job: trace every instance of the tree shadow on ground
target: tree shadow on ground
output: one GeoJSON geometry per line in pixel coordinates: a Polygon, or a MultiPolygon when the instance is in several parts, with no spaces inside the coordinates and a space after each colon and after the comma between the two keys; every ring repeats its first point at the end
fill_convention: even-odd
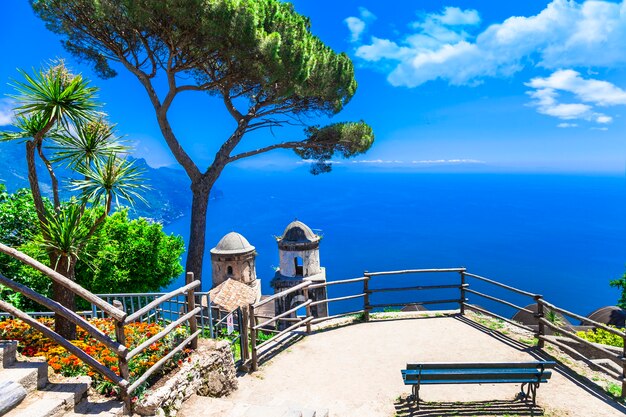
{"type": "Polygon", "coordinates": [[[538,406],[533,406],[532,403],[516,400],[503,400],[483,401],[461,402],[427,402],[421,401],[418,409],[417,404],[408,397],[401,397],[394,402],[395,410],[395,417],[432,417],[465,416],[477,417],[486,416],[544,416],[544,410],[538,406]]]}

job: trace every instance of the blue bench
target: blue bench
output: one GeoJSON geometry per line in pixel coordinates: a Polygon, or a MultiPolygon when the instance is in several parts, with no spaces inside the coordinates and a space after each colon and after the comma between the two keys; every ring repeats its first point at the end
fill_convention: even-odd
{"type": "Polygon", "coordinates": [[[483,363],[423,363],[407,364],[407,369],[401,371],[405,385],[412,385],[412,397],[419,409],[419,394],[420,386],[424,384],[485,384],[502,383],[521,384],[521,395],[526,400],[532,397],[532,403],[536,406],[536,392],[541,383],[547,383],[551,376],[551,370],[557,364],[553,361],[537,361],[533,362],[483,363]]]}

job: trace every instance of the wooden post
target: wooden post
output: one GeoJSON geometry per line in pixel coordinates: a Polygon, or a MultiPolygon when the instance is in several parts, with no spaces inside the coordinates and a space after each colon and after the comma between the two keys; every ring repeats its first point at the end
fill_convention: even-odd
{"type": "MultiPolygon", "coordinates": [[[[311,309],[310,304],[307,304],[305,308],[306,308],[306,318],[312,317],[311,309]]],[[[309,294],[308,289],[306,286],[303,290],[303,294],[305,299],[305,301],[310,300],[309,298],[309,294]]],[[[306,324],[306,329],[307,334],[311,334],[311,322],[309,319],[306,324]]]]}
{"type": "MultiPolygon", "coordinates": [[[[195,309],[195,288],[191,288],[187,293],[187,313],[195,309]]],[[[189,320],[190,334],[194,334],[197,330],[197,319],[195,313],[189,320]]],[[[194,272],[187,272],[186,277],[186,285],[191,284],[194,280],[194,272]]],[[[198,335],[190,342],[190,348],[196,350],[198,347],[198,335]]]]}
{"type": "Polygon", "coordinates": [[[246,308],[240,308],[241,316],[241,327],[240,332],[241,344],[241,348],[242,362],[245,366],[249,358],[249,340],[248,338],[249,336],[248,325],[249,327],[248,309],[246,308]]]}
{"type": "Polygon", "coordinates": [[[466,300],[465,285],[465,275],[464,270],[460,271],[460,299],[459,304],[460,310],[460,314],[463,315],[465,314],[465,304],[466,300]]]}
{"type": "Polygon", "coordinates": [[[534,298],[537,304],[537,312],[535,316],[538,320],[538,329],[537,336],[538,342],[537,347],[541,349],[544,348],[545,344],[544,340],[539,336],[545,336],[545,327],[543,323],[540,319],[545,317],[544,306],[542,302],[542,295],[535,295],[534,298]]]}
{"type": "Polygon", "coordinates": [[[622,362],[622,385],[621,396],[622,400],[626,399],[626,336],[624,336],[624,344],[622,362]]]}
{"type": "Polygon", "coordinates": [[[250,335],[250,340],[251,348],[250,346],[251,354],[251,371],[253,372],[257,371],[258,367],[257,348],[256,349],[257,341],[257,332],[255,328],[256,324],[255,321],[254,306],[250,304],[249,309],[250,335]]]}
{"type": "Polygon", "coordinates": [[[369,322],[369,293],[370,295],[369,286],[369,278],[371,278],[367,275],[368,271],[364,271],[363,292],[364,296],[363,301],[364,299],[364,320],[365,322],[369,322]]]}
{"type": "MultiPolygon", "coordinates": [[[[130,377],[128,363],[126,356],[128,352],[127,350],[122,354],[118,354],[118,368],[120,377],[129,382],[130,377]]],[[[128,385],[121,387],[121,395],[124,406],[123,411],[124,415],[132,415],[132,405],[130,396],[128,392],[128,385]]],[[[124,321],[115,320],[115,325],[116,341],[122,345],[125,345],[124,321]]]]}

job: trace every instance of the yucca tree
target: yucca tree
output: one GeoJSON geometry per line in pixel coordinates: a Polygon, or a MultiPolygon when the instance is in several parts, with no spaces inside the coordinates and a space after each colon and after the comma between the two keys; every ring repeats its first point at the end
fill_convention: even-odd
{"type": "MultiPolygon", "coordinates": [[[[137,192],[145,188],[141,179],[141,174],[133,164],[120,156],[129,150],[115,134],[114,127],[107,123],[94,100],[97,89],[89,86],[89,82],[79,75],[72,74],[62,62],[58,62],[32,76],[20,70],[25,80],[14,84],[17,94],[12,97],[18,101],[13,131],[0,133],[0,141],[20,140],[25,143],[30,186],[34,201],[42,237],[41,243],[48,253],[51,267],[74,281],[76,263],[84,254],[84,248],[120,198],[127,200],[131,204],[142,197],[137,192]],[[71,189],[80,194],[67,202],[62,202],[59,193],[59,183],[53,167],[58,164],[62,164],[80,174],[84,178],[70,181],[71,189]],[[53,200],[53,209],[47,209],[40,190],[36,162],[37,156],[45,166],[51,179],[53,200]],[[45,154],[52,151],[50,158],[45,154]]],[[[75,310],[75,295],[63,286],[53,283],[53,299],[68,308],[75,310]]],[[[55,317],[55,331],[68,339],[74,339],[76,330],[73,324],[61,317],[55,317]]]]}

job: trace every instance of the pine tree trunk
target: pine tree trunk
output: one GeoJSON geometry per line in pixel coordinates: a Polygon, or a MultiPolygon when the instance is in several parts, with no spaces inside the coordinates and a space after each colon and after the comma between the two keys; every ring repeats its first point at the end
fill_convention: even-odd
{"type": "Polygon", "coordinates": [[[192,200],[190,235],[186,266],[186,272],[193,272],[195,280],[202,280],[202,269],[205,247],[206,217],[211,186],[204,181],[199,181],[199,184],[192,184],[193,195],[192,200]]]}
{"type": "MultiPolygon", "coordinates": [[[[52,288],[53,290],[53,299],[72,311],[76,311],[76,302],[74,293],[56,282],[53,282],[52,288]]],[[[55,270],[69,279],[75,282],[75,265],[76,261],[63,256],[63,257],[54,256],[54,260],[51,259],[55,270]]],[[[55,314],[55,332],[68,340],[76,340],[76,325],[58,314],[55,314]]]]}

